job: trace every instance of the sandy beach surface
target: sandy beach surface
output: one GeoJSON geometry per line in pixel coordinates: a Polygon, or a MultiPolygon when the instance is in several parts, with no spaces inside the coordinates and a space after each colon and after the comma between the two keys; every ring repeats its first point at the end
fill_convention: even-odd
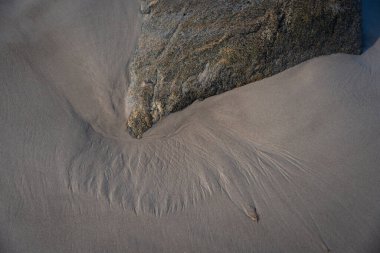
{"type": "Polygon", "coordinates": [[[29,253],[182,252],[309,252],[380,253],[380,89],[380,22],[375,10],[380,10],[379,4],[369,0],[363,2],[365,52],[359,56],[339,54],[315,58],[274,76],[195,103],[184,110],[170,115],[147,132],[141,140],[132,139],[125,130],[127,81],[125,75],[127,65],[137,40],[141,23],[137,1],[104,0],[0,1],[0,253],[29,253]]]}

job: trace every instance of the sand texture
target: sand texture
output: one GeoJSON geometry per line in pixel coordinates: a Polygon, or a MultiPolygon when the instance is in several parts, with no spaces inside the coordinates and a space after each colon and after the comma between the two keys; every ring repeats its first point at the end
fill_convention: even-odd
{"type": "MultiPolygon", "coordinates": [[[[23,1],[0,2],[0,253],[13,253],[224,252],[304,252],[375,253],[380,251],[380,155],[380,41],[368,43],[368,49],[361,55],[336,54],[312,59],[273,76],[194,103],[180,112],[172,113],[147,131],[142,139],[134,139],[124,130],[128,115],[128,66],[141,33],[142,18],[138,1],[101,0],[23,1]]],[[[367,15],[365,29],[373,39],[379,28],[373,25],[379,17],[367,15]]]]}

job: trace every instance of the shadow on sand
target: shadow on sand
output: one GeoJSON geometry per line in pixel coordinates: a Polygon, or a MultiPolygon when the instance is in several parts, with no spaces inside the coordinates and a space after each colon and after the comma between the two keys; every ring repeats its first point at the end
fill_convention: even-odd
{"type": "Polygon", "coordinates": [[[380,1],[374,0],[362,0],[362,12],[363,40],[363,47],[364,51],[367,51],[370,47],[374,45],[377,40],[380,36],[380,1]]]}

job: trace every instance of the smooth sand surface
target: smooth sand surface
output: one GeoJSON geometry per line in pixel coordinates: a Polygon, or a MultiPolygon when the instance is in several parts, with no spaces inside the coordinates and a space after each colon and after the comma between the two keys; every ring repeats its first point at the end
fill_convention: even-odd
{"type": "MultiPolygon", "coordinates": [[[[128,84],[125,76],[126,66],[138,36],[140,19],[137,13],[138,6],[133,0],[127,1],[7,1],[0,4],[0,252],[44,253],[59,252],[275,252],[380,252],[380,41],[373,44],[362,56],[336,55],[316,58],[272,77],[196,103],[184,110],[169,116],[146,133],[142,140],[134,140],[125,132],[126,106],[125,95],[128,84]]],[[[378,26],[366,26],[374,35],[378,26]]]]}

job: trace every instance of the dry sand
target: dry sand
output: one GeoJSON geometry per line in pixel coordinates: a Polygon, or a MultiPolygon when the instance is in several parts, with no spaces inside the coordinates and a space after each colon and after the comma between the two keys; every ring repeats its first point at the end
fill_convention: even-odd
{"type": "MultiPolygon", "coordinates": [[[[268,79],[195,103],[183,111],[171,115],[147,132],[142,140],[131,139],[125,131],[126,65],[135,45],[140,23],[136,10],[139,6],[133,1],[7,1],[0,4],[0,252],[47,252],[302,252],[380,252],[380,41],[367,43],[370,48],[361,56],[338,55],[316,58],[268,79]]],[[[375,17],[368,14],[365,28],[372,40],[378,35],[375,17]]]]}

